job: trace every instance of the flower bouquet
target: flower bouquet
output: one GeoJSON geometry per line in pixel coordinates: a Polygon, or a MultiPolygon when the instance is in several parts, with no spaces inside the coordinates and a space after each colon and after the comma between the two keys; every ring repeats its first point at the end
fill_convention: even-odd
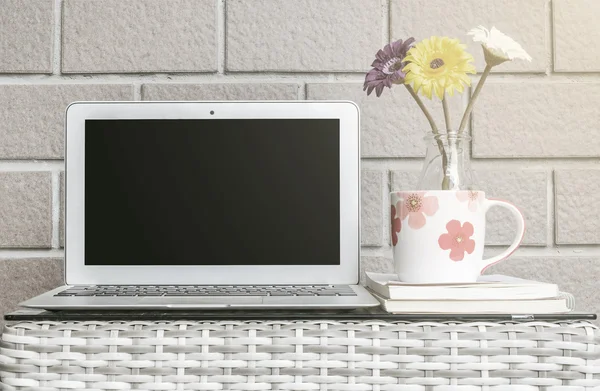
{"type": "Polygon", "coordinates": [[[451,125],[447,96],[453,96],[455,92],[462,93],[472,84],[469,75],[476,73],[473,63],[474,57],[465,50],[466,46],[460,43],[458,39],[434,36],[417,42],[412,37],[405,40],[399,40],[388,45],[378,52],[370,70],[366,75],[364,88],[369,96],[375,90],[377,97],[381,96],[385,87],[391,88],[395,83],[403,85],[416,102],[427,119],[431,128],[431,138],[437,150],[433,158],[428,156],[420,180],[421,188],[448,190],[467,190],[464,178],[463,169],[467,159],[463,156],[461,142],[470,139],[465,130],[475,103],[492,68],[505,62],[520,59],[531,61],[531,57],[526,52],[517,42],[493,27],[489,30],[481,26],[468,31],[475,41],[481,43],[486,66],[474,90],[457,129],[451,125]],[[446,132],[442,132],[421,99],[419,94],[431,99],[435,96],[442,101],[446,132]],[[422,185],[432,167],[430,165],[436,165],[432,170],[440,174],[438,182],[422,185]]]}
{"type": "Polygon", "coordinates": [[[505,62],[517,59],[532,60],[519,44],[493,27],[489,30],[480,26],[468,32],[476,42],[481,42],[486,65],[457,128],[452,127],[447,99],[456,92],[463,93],[471,84],[469,74],[475,74],[474,58],[457,39],[434,36],[416,43],[414,38],[393,42],[379,51],[365,79],[364,87],[368,95],[374,91],[380,97],[385,87],[391,88],[395,84],[403,85],[423,112],[431,128],[430,141],[419,183],[419,190],[390,192],[392,244],[395,271],[402,282],[435,283],[475,281],[482,270],[512,254],[521,243],[525,228],[524,218],[518,208],[510,202],[487,198],[484,192],[471,188],[469,182],[468,158],[460,142],[471,140],[465,130],[473,107],[492,68],[505,62]],[[495,206],[504,207],[514,216],[516,236],[509,248],[494,257],[483,259],[487,210],[495,206]],[[445,123],[443,133],[419,96],[441,99],[445,123]]]}

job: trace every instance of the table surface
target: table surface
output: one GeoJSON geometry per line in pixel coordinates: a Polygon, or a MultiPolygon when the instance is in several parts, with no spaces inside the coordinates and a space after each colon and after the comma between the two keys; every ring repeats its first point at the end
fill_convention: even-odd
{"type": "Polygon", "coordinates": [[[24,308],[4,315],[5,321],[73,321],[104,320],[108,321],[119,320],[146,320],[150,321],[169,320],[313,320],[321,319],[342,320],[357,320],[412,321],[526,321],[538,320],[545,321],[596,320],[596,314],[586,313],[553,314],[531,315],[487,314],[393,314],[385,312],[379,307],[374,308],[351,310],[298,310],[240,311],[226,310],[150,311],[128,311],[122,310],[116,311],[50,311],[39,309],[24,308]]]}

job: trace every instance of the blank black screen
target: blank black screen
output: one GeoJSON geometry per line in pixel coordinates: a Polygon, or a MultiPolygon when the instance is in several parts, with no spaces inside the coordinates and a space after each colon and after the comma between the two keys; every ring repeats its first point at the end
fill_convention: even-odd
{"type": "Polygon", "coordinates": [[[85,137],[85,264],[90,265],[337,265],[340,261],[339,119],[214,119],[194,120],[86,120],[85,137]]]}

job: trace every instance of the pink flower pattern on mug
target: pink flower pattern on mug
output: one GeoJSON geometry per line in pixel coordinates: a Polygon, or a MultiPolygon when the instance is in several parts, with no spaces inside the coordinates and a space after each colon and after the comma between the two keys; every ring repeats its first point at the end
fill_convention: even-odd
{"type": "Polygon", "coordinates": [[[396,207],[392,205],[391,208],[391,226],[392,242],[393,246],[396,246],[398,242],[398,235],[396,234],[400,233],[402,225],[400,218],[396,216],[396,207]]]}
{"type": "Polygon", "coordinates": [[[479,205],[482,200],[482,193],[478,191],[457,191],[456,195],[458,200],[462,202],[468,202],[468,209],[473,212],[477,211],[479,205]]]}
{"type": "Polygon", "coordinates": [[[400,192],[398,194],[401,198],[397,204],[397,208],[400,212],[400,218],[403,222],[408,216],[408,225],[414,229],[421,229],[426,223],[426,219],[425,215],[432,216],[439,210],[438,198],[434,196],[425,196],[425,193],[421,192],[406,193],[400,192]]]}
{"type": "Polygon", "coordinates": [[[469,221],[461,225],[460,221],[456,220],[452,220],[447,223],[446,228],[448,232],[441,235],[438,240],[438,244],[442,250],[451,250],[449,256],[452,261],[463,261],[465,252],[471,254],[475,248],[475,241],[470,238],[474,232],[474,227],[469,221]]]}

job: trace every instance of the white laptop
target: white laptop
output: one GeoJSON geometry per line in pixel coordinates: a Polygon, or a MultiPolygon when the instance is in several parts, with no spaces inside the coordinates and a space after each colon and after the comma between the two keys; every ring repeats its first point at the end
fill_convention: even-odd
{"type": "Polygon", "coordinates": [[[364,288],[358,285],[360,250],[360,191],[359,110],[352,102],[331,101],[253,102],[80,102],[69,105],[66,116],[66,204],[65,285],[20,304],[27,307],[54,309],[149,309],[354,308],[380,305],[364,288]]]}

